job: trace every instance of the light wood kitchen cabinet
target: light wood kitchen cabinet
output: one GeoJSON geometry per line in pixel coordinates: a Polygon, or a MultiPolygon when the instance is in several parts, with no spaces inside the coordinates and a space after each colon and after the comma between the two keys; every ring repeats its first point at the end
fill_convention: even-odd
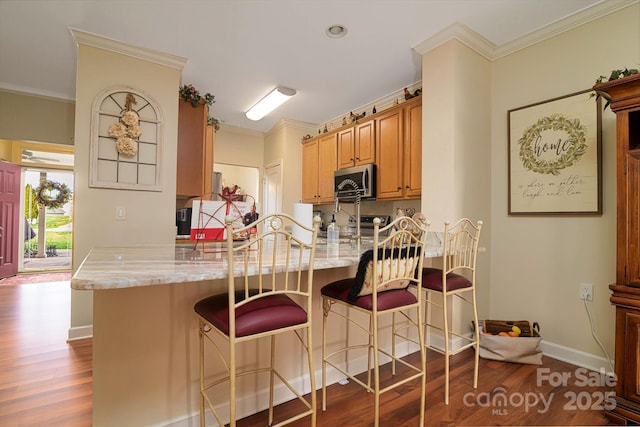
{"type": "Polygon", "coordinates": [[[176,198],[183,198],[198,197],[204,195],[208,198],[212,190],[213,166],[213,151],[215,136],[214,126],[207,125],[208,107],[203,104],[194,107],[188,102],[181,99],[179,103],[178,130],[177,157],[177,167],[176,198]]]}
{"type": "Polygon", "coordinates": [[[404,175],[403,188],[405,198],[419,198],[421,195],[422,171],[422,103],[417,101],[409,101],[404,108],[406,121],[405,124],[405,138],[403,165],[404,175]]]}
{"type": "Polygon", "coordinates": [[[337,135],[338,141],[338,169],[341,169],[375,162],[375,124],[374,120],[369,120],[363,123],[359,123],[346,129],[339,131],[337,135]]]}
{"type": "Polygon", "coordinates": [[[377,199],[406,199],[419,198],[421,194],[421,113],[421,98],[416,98],[389,110],[376,117],[376,132],[375,136],[377,175],[377,199]]]}
{"type": "Polygon", "coordinates": [[[594,86],[595,91],[610,100],[610,109],[616,113],[617,191],[616,283],[609,286],[612,292],[611,301],[616,307],[615,348],[615,373],[617,377],[615,388],[615,407],[606,410],[607,416],[618,425],[640,423],[640,73],[594,86]]]}
{"type": "Polygon", "coordinates": [[[303,144],[302,175],[302,198],[303,202],[317,204],[334,202],[334,172],[337,168],[337,133],[317,137],[303,144]]]}

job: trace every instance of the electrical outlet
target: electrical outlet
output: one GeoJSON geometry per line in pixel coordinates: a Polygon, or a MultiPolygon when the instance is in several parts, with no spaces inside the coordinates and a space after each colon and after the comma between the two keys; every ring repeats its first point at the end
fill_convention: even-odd
{"type": "Polygon", "coordinates": [[[579,299],[582,300],[592,301],[593,299],[593,285],[588,283],[582,283],[581,285],[580,283],[580,288],[579,299]]]}

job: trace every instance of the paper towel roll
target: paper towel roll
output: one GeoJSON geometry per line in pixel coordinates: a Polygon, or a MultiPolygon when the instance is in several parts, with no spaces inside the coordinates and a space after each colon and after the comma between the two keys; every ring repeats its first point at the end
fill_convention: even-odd
{"type": "MultiPolygon", "coordinates": [[[[313,204],[297,203],[293,203],[293,218],[302,224],[307,227],[312,228],[313,224],[313,204]]],[[[312,232],[304,230],[298,226],[294,224],[292,231],[293,236],[297,238],[306,244],[310,244],[312,239],[312,232]]]]}

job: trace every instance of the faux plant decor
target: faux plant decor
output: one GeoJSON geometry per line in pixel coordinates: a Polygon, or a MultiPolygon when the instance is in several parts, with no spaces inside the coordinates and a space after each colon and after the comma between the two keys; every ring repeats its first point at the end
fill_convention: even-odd
{"type": "Polygon", "coordinates": [[[617,70],[612,70],[608,78],[602,75],[596,80],[595,84],[598,84],[611,81],[631,75],[640,73],[638,69],[629,69],[625,68],[624,70],[616,69],[617,70]]]}
{"type": "MultiPolygon", "coordinates": [[[[595,81],[594,90],[596,85],[616,80],[636,74],[640,72],[638,69],[631,69],[625,68],[624,70],[616,69],[612,70],[608,78],[602,75],[595,81]]],[[[603,93],[596,91],[596,99],[599,99],[602,95],[607,101],[604,107],[605,110],[609,106],[610,102],[606,95],[603,96],[603,93]]]]}
{"type": "MultiPolygon", "coordinates": [[[[194,108],[200,104],[204,104],[210,107],[215,101],[215,96],[210,93],[207,93],[203,96],[201,96],[199,91],[191,84],[186,84],[179,87],[179,93],[182,100],[189,101],[194,108]]],[[[220,126],[220,120],[212,116],[208,116],[207,121],[207,125],[213,125],[215,130],[219,130],[220,126]]]]}
{"type": "Polygon", "coordinates": [[[191,84],[186,84],[179,87],[179,93],[181,98],[186,101],[190,102],[193,107],[195,107],[201,103],[210,106],[215,102],[215,96],[207,92],[204,96],[201,96],[199,91],[191,84]]]}

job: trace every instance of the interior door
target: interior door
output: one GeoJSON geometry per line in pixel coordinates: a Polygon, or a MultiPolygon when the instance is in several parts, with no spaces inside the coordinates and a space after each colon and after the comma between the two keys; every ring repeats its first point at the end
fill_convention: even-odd
{"type": "Polygon", "coordinates": [[[265,167],[264,178],[264,186],[263,191],[264,203],[262,211],[264,216],[269,214],[282,211],[282,181],[281,166],[280,162],[275,164],[272,164],[265,167]]]}
{"type": "Polygon", "coordinates": [[[0,161],[0,278],[16,275],[18,273],[19,261],[19,249],[20,199],[21,167],[16,165],[0,161]]]}

